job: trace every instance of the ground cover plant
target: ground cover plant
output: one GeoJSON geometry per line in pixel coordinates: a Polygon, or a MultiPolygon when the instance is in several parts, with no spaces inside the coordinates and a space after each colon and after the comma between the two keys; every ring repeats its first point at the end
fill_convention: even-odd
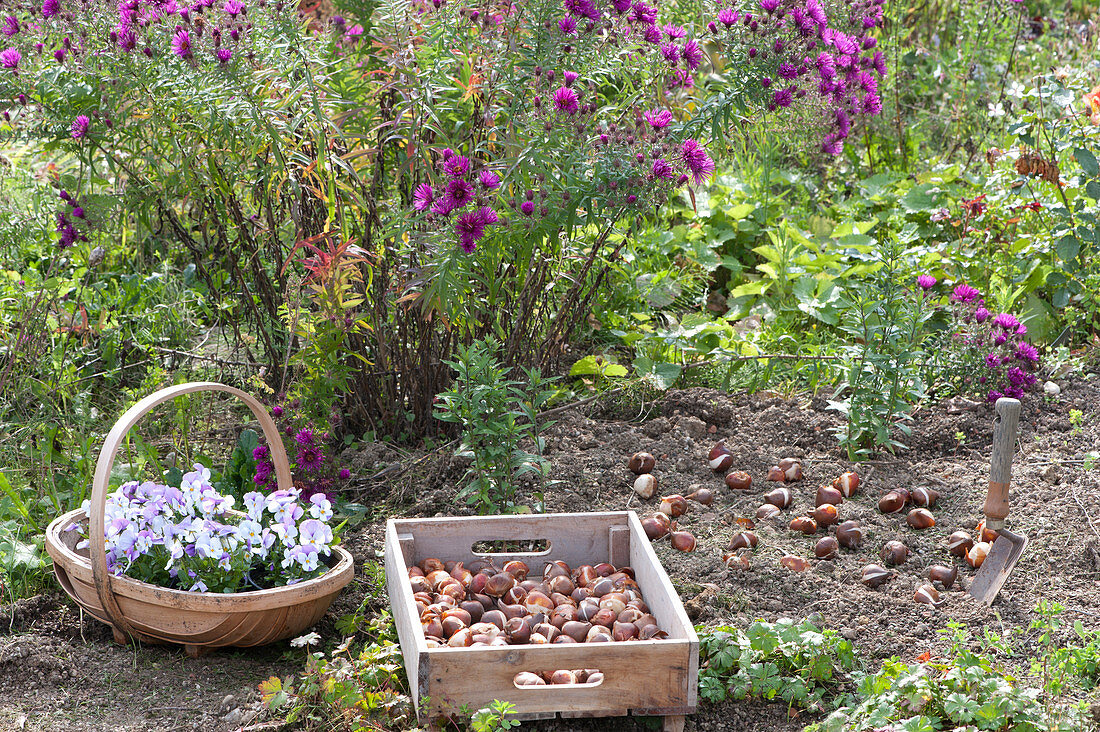
{"type": "MultiPolygon", "coordinates": [[[[676,519],[697,551],[654,545],[700,627],[703,707],[688,729],[1001,729],[1088,729],[1095,726],[1096,639],[1097,505],[1100,242],[1100,90],[1095,7],[1042,0],[920,3],[870,0],[636,0],[221,2],[0,0],[0,617],[11,631],[0,647],[0,689],[30,688],[0,705],[0,721],[56,728],[241,728],[287,720],[298,729],[409,729],[415,725],[376,564],[386,516],[526,511],[654,509],[662,495],[712,489],[716,503],[676,519]],[[282,433],[304,509],[329,514],[362,570],[315,634],[253,656],[225,652],[219,665],[185,667],[169,648],[115,649],[63,599],[42,546],[46,524],[85,501],[101,440],[123,409],[158,388],[189,380],[223,380],[264,398],[282,433]],[[945,539],[979,520],[994,400],[1004,395],[1024,401],[1011,519],[1033,544],[993,611],[975,607],[946,587],[936,608],[912,602],[929,566],[953,562],[945,539]],[[756,520],[769,466],[797,456],[809,482],[826,483],[852,469],[867,491],[839,509],[864,527],[866,547],[821,561],[784,520],[756,520]],[[919,487],[941,491],[936,527],[921,533],[875,508],[880,492],[919,487]],[[903,540],[912,552],[885,586],[864,588],[859,573],[887,540],[903,540]],[[727,490],[704,459],[719,438],[757,481],[747,494],[727,490]],[[658,494],[646,500],[632,492],[625,459],[641,448],[657,455],[658,494]],[[736,526],[752,520],[762,543],[741,570],[720,560],[736,526]],[[113,668],[117,709],[97,703],[108,691],[80,666],[113,668]],[[792,574],[778,558],[803,557],[810,571],[792,574]],[[217,693],[188,696],[192,678],[217,693]]],[[[209,478],[221,501],[268,510],[275,488],[269,445],[216,400],[170,402],[130,439],[112,487],[178,486],[193,463],[225,468],[209,478]]],[[[206,541],[185,563],[209,590],[235,587],[248,539],[214,557],[206,541]]],[[[172,551],[121,532],[123,565],[149,579],[170,572],[172,551]]],[[[509,729],[516,721],[504,703],[432,723],[438,728],[509,729]]],[[[647,723],[624,720],[577,729],[640,729],[647,723]]],[[[797,506],[818,486],[789,485],[797,506]]],[[[286,566],[320,572],[304,554],[286,566]]]]}

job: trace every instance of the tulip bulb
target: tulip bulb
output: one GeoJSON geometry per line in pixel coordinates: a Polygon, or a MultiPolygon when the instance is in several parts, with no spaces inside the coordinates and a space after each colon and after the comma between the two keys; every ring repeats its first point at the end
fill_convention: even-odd
{"type": "Polygon", "coordinates": [[[503,568],[503,571],[511,575],[519,582],[526,580],[529,573],[529,567],[523,562],[519,560],[513,560],[506,563],[503,568]]]}
{"type": "Polygon", "coordinates": [[[436,558],[428,558],[423,560],[419,563],[419,567],[426,576],[434,571],[444,571],[444,563],[440,560],[436,558]]]}
{"type": "Polygon", "coordinates": [[[637,452],[629,460],[627,466],[629,470],[637,475],[646,474],[650,473],[655,468],[655,459],[653,455],[647,452],[637,452]]]}
{"type": "Polygon", "coordinates": [[[991,544],[987,542],[980,542],[973,545],[968,551],[966,555],[966,560],[969,565],[974,568],[979,568],[985,560],[991,548],[991,544]]]}
{"type": "Polygon", "coordinates": [[[807,535],[813,535],[818,530],[817,522],[812,518],[808,516],[801,516],[794,519],[790,522],[789,527],[792,531],[798,531],[807,535]]]}
{"type": "Polygon", "coordinates": [[[919,487],[911,492],[911,501],[918,506],[925,507],[933,507],[940,496],[940,492],[934,489],[919,487]]]}
{"type": "Polygon", "coordinates": [[[839,550],[839,542],[833,537],[827,536],[819,539],[815,546],[814,552],[816,557],[820,559],[830,559],[836,556],[839,550]]]}
{"type": "Polygon", "coordinates": [[[893,578],[897,573],[875,564],[870,564],[863,567],[861,581],[866,585],[873,588],[881,585],[893,578]]]}
{"type": "Polygon", "coordinates": [[[797,462],[785,469],[784,473],[786,482],[792,482],[801,481],[803,477],[802,467],[801,464],[797,462]]]}
{"type": "Polygon", "coordinates": [[[950,554],[957,557],[965,557],[970,549],[974,545],[974,541],[968,532],[960,530],[953,533],[948,537],[948,549],[950,554]]]}
{"type": "Polygon", "coordinates": [[[905,562],[910,552],[909,548],[900,541],[893,540],[886,542],[879,554],[885,563],[893,565],[899,565],[905,562]]]}
{"type": "Polygon", "coordinates": [[[659,510],[672,518],[678,518],[687,512],[688,506],[686,498],[679,494],[672,494],[661,499],[659,510]]]}
{"type": "Polygon", "coordinates": [[[857,493],[861,481],[858,473],[852,472],[846,472],[833,481],[833,486],[839,490],[845,498],[851,497],[857,493]]]}
{"type": "Polygon", "coordinates": [[[516,687],[532,686],[541,686],[546,685],[546,681],[540,676],[532,672],[525,671],[517,673],[513,680],[516,687]]]}
{"type": "Polygon", "coordinates": [[[786,482],[786,471],[777,466],[773,466],[768,469],[766,477],[766,481],[781,482],[786,482]]]}
{"type": "Polygon", "coordinates": [[[759,540],[756,534],[752,532],[746,531],[739,533],[733,537],[730,543],[726,548],[729,551],[736,551],[737,549],[746,548],[754,549],[758,546],[759,540]]]}
{"type": "Polygon", "coordinates": [[[976,532],[979,537],[981,542],[989,543],[991,544],[996,540],[999,535],[997,531],[986,527],[986,521],[982,520],[978,525],[976,532]]]}
{"type": "Polygon", "coordinates": [[[674,549],[685,552],[690,552],[696,550],[696,539],[692,534],[686,531],[674,531],[670,532],[670,542],[674,549]]]}
{"type": "Polygon", "coordinates": [[[817,522],[820,527],[826,527],[839,523],[838,509],[832,504],[825,503],[820,505],[813,510],[810,514],[817,522]]]}
{"type": "Polygon", "coordinates": [[[734,459],[729,449],[724,442],[718,442],[711,450],[708,456],[708,463],[710,468],[717,472],[724,471],[728,469],[732,466],[734,459]]]}
{"type": "Polygon", "coordinates": [[[687,499],[696,501],[702,505],[708,506],[712,505],[714,498],[714,493],[710,489],[703,487],[686,496],[687,499]]]}
{"type": "Polygon", "coordinates": [[[914,601],[918,603],[929,604],[934,606],[939,604],[940,598],[939,593],[933,585],[925,584],[919,587],[914,596],[914,601]]]}
{"type": "Polygon", "coordinates": [[[935,526],[935,519],[932,513],[924,508],[915,508],[910,511],[907,516],[906,521],[910,527],[919,530],[926,529],[935,526]]]}
{"type": "Polygon", "coordinates": [[[501,572],[490,577],[484,589],[484,593],[492,597],[501,597],[517,583],[511,574],[501,572]]]}
{"type": "Polygon", "coordinates": [[[895,491],[891,491],[884,494],[878,501],[878,507],[881,512],[885,514],[895,513],[902,510],[906,506],[905,499],[895,491]]]}
{"type": "Polygon", "coordinates": [[[818,488],[816,495],[815,505],[820,506],[824,504],[830,504],[836,506],[842,505],[844,497],[840,490],[831,486],[822,486],[818,488]]]}
{"type": "Polygon", "coordinates": [[[800,465],[800,459],[793,457],[787,457],[781,459],[777,462],[777,466],[782,470],[786,471],[796,465],[800,465]]]}
{"type": "Polygon", "coordinates": [[[642,499],[648,499],[652,497],[656,491],[658,484],[657,479],[651,474],[646,473],[638,476],[633,483],[633,489],[642,499]]]}
{"type": "Polygon", "coordinates": [[[790,490],[784,487],[779,487],[771,491],[764,496],[765,501],[781,509],[787,508],[792,502],[793,498],[790,490]]]}
{"type": "Polygon", "coordinates": [[[956,580],[959,568],[955,565],[948,567],[940,565],[933,565],[928,572],[928,578],[933,582],[940,582],[945,589],[950,589],[956,580]]]}
{"type": "Polygon", "coordinates": [[[848,549],[853,549],[857,548],[862,544],[863,538],[863,531],[857,521],[852,520],[841,523],[837,528],[836,533],[836,537],[841,546],[848,549]]]}
{"type": "Polygon", "coordinates": [[[779,515],[781,511],[779,507],[770,503],[767,503],[760,506],[757,510],[755,515],[757,519],[769,519],[779,515]]]}
{"type": "Polygon", "coordinates": [[[741,471],[735,471],[728,474],[725,478],[725,483],[730,489],[737,490],[747,490],[751,488],[752,482],[752,478],[747,472],[741,471]]]}
{"type": "Polygon", "coordinates": [[[552,673],[550,679],[550,685],[576,684],[579,683],[575,674],[569,670],[557,670],[552,673]]]}
{"type": "Polygon", "coordinates": [[[641,524],[648,538],[652,541],[662,538],[668,534],[670,529],[668,516],[664,513],[660,513],[641,520],[641,524]]]}
{"type": "Polygon", "coordinates": [[[746,570],[750,568],[750,561],[746,555],[735,553],[726,553],[721,557],[724,564],[731,569],[737,569],[746,570]]]}
{"type": "Polygon", "coordinates": [[[799,556],[787,554],[780,559],[780,564],[793,572],[801,572],[808,568],[809,564],[807,560],[799,556]]]}

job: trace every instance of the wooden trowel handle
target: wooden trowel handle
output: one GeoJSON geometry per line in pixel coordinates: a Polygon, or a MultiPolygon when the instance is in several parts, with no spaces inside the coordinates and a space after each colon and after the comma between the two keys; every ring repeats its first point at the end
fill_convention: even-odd
{"type": "Polygon", "coordinates": [[[1009,511],[1008,495],[1011,478],[1011,468],[1021,407],[1020,400],[1002,397],[995,403],[996,420],[994,426],[990,479],[987,497],[983,511],[987,518],[986,525],[988,529],[997,530],[1004,528],[1005,519],[1009,511]]]}

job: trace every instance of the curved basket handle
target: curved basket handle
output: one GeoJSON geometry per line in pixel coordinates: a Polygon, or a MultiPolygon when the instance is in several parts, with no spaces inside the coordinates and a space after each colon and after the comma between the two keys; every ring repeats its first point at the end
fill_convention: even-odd
{"type": "Polygon", "coordinates": [[[104,511],[112,468],[123,441],[132,427],[156,405],[185,394],[201,391],[225,392],[238,398],[248,406],[259,422],[267,442],[275,469],[278,490],[287,490],[293,486],[287,454],[277,427],[265,408],[257,399],[238,389],[215,382],[189,382],[160,390],[144,398],[127,410],[113,426],[105,440],[96,464],[90,500],[89,552],[96,591],[104,610],[118,629],[132,636],[134,631],[121,612],[111,587],[112,575],[107,571],[104,541],[105,523],[104,511]]]}

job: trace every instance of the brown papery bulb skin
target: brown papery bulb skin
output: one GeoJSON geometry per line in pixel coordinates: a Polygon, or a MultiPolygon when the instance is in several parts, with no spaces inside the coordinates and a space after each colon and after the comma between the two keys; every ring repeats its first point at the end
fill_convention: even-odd
{"type": "Polygon", "coordinates": [[[933,585],[926,584],[919,587],[914,596],[914,602],[933,605],[939,604],[939,593],[933,585]]]}
{"type": "Polygon", "coordinates": [[[974,541],[968,532],[960,530],[953,533],[948,537],[947,545],[950,554],[957,557],[965,557],[970,549],[974,545],[974,541]]]}
{"type": "Polygon", "coordinates": [[[812,518],[808,516],[801,516],[792,520],[789,525],[790,530],[800,532],[807,535],[811,535],[816,533],[818,527],[816,521],[812,518]]]}
{"type": "Polygon", "coordinates": [[[647,452],[637,452],[628,461],[627,467],[632,472],[638,475],[650,473],[655,467],[655,459],[653,455],[647,452]]]}
{"type": "Polygon", "coordinates": [[[838,509],[832,504],[825,503],[818,506],[809,514],[814,518],[821,527],[826,527],[837,524],[839,521],[838,509]]]}
{"type": "Polygon", "coordinates": [[[757,535],[752,532],[747,531],[739,533],[733,537],[730,543],[725,549],[732,551],[743,548],[757,548],[759,541],[757,535]]]}
{"type": "Polygon", "coordinates": [[[792,495],[790,490],[784,487],[780,487],[772,490],[763,497],[766,502],[776,506],[781,509],[787,508],[792,502],[792,495]]]}
{"type": "Polygon", "coordinates": [[[672,518],[678,518],[687,512],[688,506],[687,499],[683,496],[679,494],[673,494],[662,498],[659,510],[672,518]]]}
{"type": "Polygon", "coordinates": [[[690,532],[684,531],[674,531],[670,533],[670,542],[674,549],[685,552],[693,552],[696,548],[696,539],[690,532]]]}
{"type": "Polygon", "coordinates": [[[878,507],[881,512],[885,514],[895,513],[901,511],[906,505],[905,500],[901,495],[894,491],[890,491],[881,496],[878,502],[878,507]]]}
{"type": "Polygon", "coordinates": [[[851,520],[840,523],[837,528],[836,533],[836,537],[841,546],[847,549],[853,549],[857,548],[862,544],[863,538],[863,531],[857,521],[851,520]]]}
{"type": "Polygon", "coordinates": [[[785,471],[796,465],[802,464],[799,458],[789,457],[781,458],[777,463],[777,467],[785,471]]]}
{"type": "Polygon", "coordinates": [[[910,552],[907,546],[900,541],[893,540],[886,542],[879,554],[885,563],[893,565],[899,565],[905,562],[910,552]]]}
{"type": "Polygon", "coordinates": [[[980,537],[980,541],[983,542],[992,544],[998,537],[998,532],[986,527],[984,518],[978,525],[976,532],[977,536],[980,537]]]}
{"type": "Polygon", "coordinates": [[[521,582],[527,579],[529,572],[529,568],[527,564],[519,560],[513,560],[506,563],[503,568],[503,571],[513,576],[517,582],[521,582]]]}
{"type": "Polygon", "coordinates": [[[794,555],[785,555],[780,560],[781,565],[794,572],[801,572],[807,569],[810,563],[804,558],[794,555]]]}
{"type": "Polygon", "coordinates": [[[935,518],[926,508],[914,508],[908,514],[906,520],[909,526],[915,529],[920,530],[926,529],[935,526],[935,518]]]}
{"type": "Polygon", "coordinates": [[[523,671],[517,674],[514,678],[514,682],[516,686],[539,686],[546,685],[546,681],[538,675],[532,672],[523,671]]]}
{"type": "Polygon", "coordinates": [[[733,490],[750,490],[752,483],[752,478],[747,472],[741,471],[735,471],[728,474],[725,478],[725,482],[728,487],[733,490]]]}
{"type": "Polygon", "coordinates": [[[801,481],[803,478],[802,468],[800,463],[795,463],[784,470],[786,482],[794,482],[801,481]]]}
{"type": "Polygon", "coordinates": [[[748,570],[751,565],[748,556],[736,553],[726,553],[722,555],[722,560],[724,564],[731,569],[748,570]]]}
{"type": "MultiPolygon", "coordinates": [[[[656,518],[651,516],[641,520],[641,524],[648,538],[652,541],[662,538],[669,533],[668,525],[656,518]]],[[[665,516],[663,513],[659,515],[665,516]]]]}
{"type": "Polygon", "coordinates": [[[718,442],[711,450],[708,456],[708,464],[711,469],[717,472],[725,471],[731,467],[733,463],[733,457],[729,449],[724,442],[718,442]]]}
{"type": "Polygon", "coordinates": [[[866,585],[873,588],[881,585],[888,581],[896,575],[896,573],[879,565],[874,564],[870,564],[863,567],[861,581],[866,585]]]}
{"type": "Polygon", "coordinates": [[[687,499],[696,501],[698,503],[705,506],[709,506],[713,504],[714,498],[714,493],[710,489],[703,487],[686,496],[687,499]]]}
{"type": "Polygon", "coordinates": [[[834,481],[833,486],[839,490],[845,498],[849,498],[857,493],[861,481],[857,473],[849,471],[844,473],[834,481]]]}
{"type": "Polygon", "coordinates": [[[556,670],[551,674],[550,681],[550,685],[577,684],[578,680],[575,674],[569,670],[556,670]]]}
{"type": "Polygon", "coordinates": [[[773,518],[781,513],[780,508],[770,503],[767,503],[760,506],[757,510],[755,515],[757,519],[764,519],[773,518]]]}
{"type": "Polygon", "coordinates": [[[781,468],[777,466],[773,466],[768,469],[766,477],[766,481],[781,482],[786,482],[786,472],[781,468]]]}
{"type": "Polygon", "coordinates": [[[817,491],[815,501],[815,506],[820,506],[824,504],[830,504],[836,506],[843,504],[844,495],[838,489],[831,486],[820,486],[817,491]]]}
{"type": "Polygon", "coordinates": [[[933,582],[940,582],[945,589],[950,589],[956,581],[958,573],[958,567],[955,565],[948,567],[941,565],[933,565],[928,572],[928,578],[933,582]]]}
{"type": "Polygon", "coordinates": [[[815,546],[814,552],[816,557],[820,559],[830,559],[836,556],[839,550],[839,542],[833,537],[827,536],[819,539],[815,546]]]}
{"type": "Polygon", "coordinates": [[[940,492],[934,489],[923,487],[918,487],[912,491],[910,496],[912,503],[918,506],[925,507],[933,507],[940,496],[940,492]]]}

